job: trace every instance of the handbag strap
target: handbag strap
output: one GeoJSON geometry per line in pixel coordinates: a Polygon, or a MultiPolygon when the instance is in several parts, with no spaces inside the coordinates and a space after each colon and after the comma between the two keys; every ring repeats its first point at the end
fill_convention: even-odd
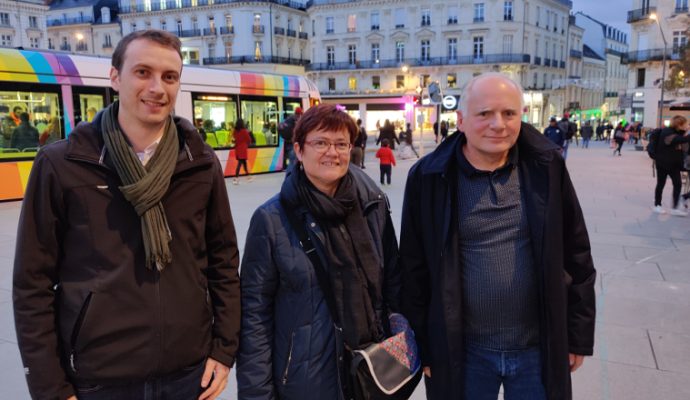
{"type": "Polygon", "coordinates": [[[335,299],[326,270],[306,229],[304,224],[297,215],[293,208],[289,207],[282,199],[280,201],[290,225],[297,234],[301,247],[309,258],[313,266],[322,292],[333,321],[340,327],[340,324],[336,310],[335,299]]]}

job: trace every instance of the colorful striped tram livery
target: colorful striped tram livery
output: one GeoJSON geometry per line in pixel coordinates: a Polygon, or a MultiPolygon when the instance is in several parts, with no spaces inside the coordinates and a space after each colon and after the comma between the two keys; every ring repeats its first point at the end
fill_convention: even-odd
{"type": "MultiPolygon", "coordinates": [[[[91,121],[99,110],[117,99],[117,93],[111,89],[109,79],[110,59],[53,52],[5,49],[0,49],[0,201],[22,199],[34,158],[40,146],[67,137],[79,121],[91,121]],[[21,113],[28,113],[31,125],[37,129],[39,138],[19,141],[14,133],[21,113]]],[[[233,175],[236,164],[233,147],[233,127],[237,118],[243,118],[256,143],[248,152],[248,164],[251,174],[283,170],[283,141],[277,133],[277,125],[297,107],[307,108],[320,100],[316,85],[304,77],[201,68],[185,65],[181,79],[181,88],[175,107],[175,114],[191,120],[206,132],[206,142],[215,149],[227,176],[233,175]]]]}

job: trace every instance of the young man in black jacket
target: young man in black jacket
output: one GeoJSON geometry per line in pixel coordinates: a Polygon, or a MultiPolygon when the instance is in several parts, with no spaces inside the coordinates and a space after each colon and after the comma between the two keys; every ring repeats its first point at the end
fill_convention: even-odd
{"type": "Polygon", "coordinates": [[[110,75],[112,87],[119,93],[119,101],[102,110],[92,123],[84,123],[63,140],[45,147],[36,157],[27,188],[19,224],[13,283],[14,312],[19,347],[32,399],[120,399],[137,400],[151,397],[183,400],[216,398],[225,388],[238,345],[240,315],[238,249],[222,169],[212,149],[202,141],[195,127],[188,121],[171,116],[179,90],[182,61],[179,38],[165,31],[138,31],[123,38],[114,51],[110,75]]]}
{"type": "Polygon", "coordinates": [[[687,153],[688,143],[690,143],[690,136],[688,133],[688,126],[687,119],[682,116],[678,115],[671,118],[670,126],[662,129],[657,140],[655,151],[655,162],[657,181],[655,189],[655,201],[653,211],[660,214],[667,213],[662,207],[661,200],[667,177],[670,177],[673,185],[672,200],[672,208],[669,212],[672,216],[687,217],[689,213],[680,207],[680,196],[682,188],[681,173],[684,167],[684,158],[687,153]]]}
{"type": "Polygon", "coordinates": [[[409,172],[402,213],[400,259],[403,271],[402,308],[415,332],[426,377],[427,398],[432,400],[497,398],[501,384],[507,398],[571,400],[571,375],[593,351],[595,316],[595,272],[584,218],[559,148],[528,124],[521,123],[522,89],[507,77],[497,73],[487,73],[472,79],[465,88],[458,117],[461,132],[448,138],[435,151],[418,162],[409,172]]]}

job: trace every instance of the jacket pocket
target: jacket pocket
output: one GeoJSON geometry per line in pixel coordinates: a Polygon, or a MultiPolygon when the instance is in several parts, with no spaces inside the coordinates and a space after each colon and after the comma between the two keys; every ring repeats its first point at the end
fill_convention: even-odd
{"type": "Polygon", "coordinates": [[[75,372],[77,372],[76,363],[76,356],[77,344],[80,337],[80,333],[85,323],[90,304],[93,297],[94,293],[90,291],[83,303],[76,320],[74,325],[70,339],[71,351],[69,360],[71,369],[75,372]]]}
{"type": "Polygon", "coordinates": [[[293,353],[294,347],[294,342],[295,334],[294,330],[291,334],[291,335],[288,353],[286,360],[285,366],[281,381],[284,386],[288,383],[289,371],[293,353]]]}

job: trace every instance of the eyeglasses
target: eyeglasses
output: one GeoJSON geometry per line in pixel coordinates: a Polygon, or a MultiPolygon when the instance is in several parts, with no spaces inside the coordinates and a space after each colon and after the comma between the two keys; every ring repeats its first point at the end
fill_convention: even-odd
{"type": "Polygon", "coordinates": [[[347,153],[352,149],[352,144],[347,142],[340,142],[332,143],[326,140],[316,139],[318,140],[305,141],[305,144],[309,145],[315,150],[320,153],[326,153],[332,145],[338,153],[347,153]]]}

